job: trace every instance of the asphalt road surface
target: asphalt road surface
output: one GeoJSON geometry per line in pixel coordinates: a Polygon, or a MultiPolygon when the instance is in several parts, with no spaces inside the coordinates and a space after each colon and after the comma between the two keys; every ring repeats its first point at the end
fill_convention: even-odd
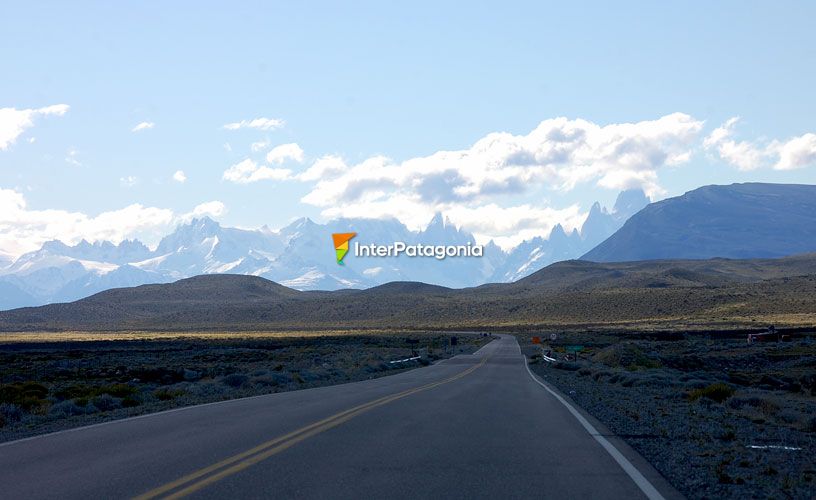
{"type": "Polygon", "coordinates": [[[186,408],[61,432],[0,445],[0,498],[270,498],[636,498],[673,498],[679,496],[642,458],[563,398],[532,377],[514,337],[504,335],[472,355],[462,355],[434,365],[374,380],[270,395],[186,408]]]}

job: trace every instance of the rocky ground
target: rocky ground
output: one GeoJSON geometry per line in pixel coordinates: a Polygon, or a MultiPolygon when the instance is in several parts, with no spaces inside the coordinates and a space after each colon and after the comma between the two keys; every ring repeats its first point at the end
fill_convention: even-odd
{"type": "Polygon", "coordinates": [[[713,335],[654,334],[650,337],[591,333],[558,334],[554,343],[542,335],[543,349],[532,343],[532,335],[520,335],[519,340],[531,361],[531,368],[624,439],[654,465],[673,485],[690,498],[814,498],[816,490],[816,336],[800,335],[788,342],[749,345],[744,338],[724,338],[713,335]],[[558,361],[548,362],[541,356],[548,351],[558,361]],[[569,353],[571,346],[581,348],[577,359],[569,353]]]}
{"type": "MultiPolygon", "coordinates": [[[[412,333],[408,334],[311,336],[306,338],[190,338],[57,342],[0,342],[0,442],[37,434],[178,407],[235,398],[369,379],[424,365],[453,354],[447,342],[451,335],[412,333]],[[393,363],[414,355],[422,355],[420,360],[393,363]]],[[[457,353],[472,353],[487,341],[488,337],[459,335],[457,353]]]]}

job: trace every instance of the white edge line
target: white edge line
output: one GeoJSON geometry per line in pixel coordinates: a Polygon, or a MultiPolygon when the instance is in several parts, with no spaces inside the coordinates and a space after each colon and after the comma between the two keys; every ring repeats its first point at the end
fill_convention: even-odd
{"type": "Polygon", "coordinates": [[[642,474],[614,445],[610,442],[568,402],[558,394],[552,390],[535,376],[530,369],[526,356],[524,356],[525,366],[530,377],[538,384],[546,390],[568,409],[570,413],[574,416],[585,429],[609,454],[622,468],[633,481],[647,497],[652,500],[665,500],[665,498],[642,474]]]}

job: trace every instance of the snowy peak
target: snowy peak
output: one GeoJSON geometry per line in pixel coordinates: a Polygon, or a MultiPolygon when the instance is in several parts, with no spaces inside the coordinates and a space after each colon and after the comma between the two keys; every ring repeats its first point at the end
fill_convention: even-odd
{"type": "Polygon", "coordinates": [[[418,242],[425,244],[440,244],[463,245],[476,242],[470,233],[463,230],[458,229],[450,220],[441,213],[437,212],[423,231],[418,234],[418,242]]]}
{"type": "Polygon", "coordinates": [[[627,219],[651,203],[650,198],[640,189],[631,189],[620,192],[617,198],[613,210],[613,212],[618,219],[627,219]]]}
{"type": "MultiPolygon", "coordinates": [[[[355,244],[389,244],[400,240],[408,244],[441,245],[459,245],[476,244],[472,233],[458,227],[440,212],[434,214],[421,231],[411,231],[398,219],[340,218],[321,224],[303,216],[277,231],[266,226],[253,230],[225,227],[209,217],[197,218],[178,225],[153,251],[138,241],[125,240],[120,243],[82,241],[73,246],[57,241],[46,242],[39,250],[24,255],[0,269],[0,285],[19,294],[23,305],[37,305],[50,302],[72,300],[109,288],[171,281],[203,274],[223,273],[256,275],[303,290],[371,287],[393,281],[416,281],[452,287],[476,286],[488,282],[517,280],[556,261],[577,258],[613,233],[624,221],[624,214],[637,209],[646,199],[642,192],[621,193],[612,212],[597,203],[593,205],[581,230],[566,231],[562,224],[556,224],[547,235],[531,238],[507,253],[491,241],[485,245],[482,257],[439,260],[401,256],[396,258],[358,258],[350,254],[341,267],[337,263],[330,233],[356,232],[355,244]]],[[[10,300],[7,304],[21,304],[21,300],[10,300]]]]}

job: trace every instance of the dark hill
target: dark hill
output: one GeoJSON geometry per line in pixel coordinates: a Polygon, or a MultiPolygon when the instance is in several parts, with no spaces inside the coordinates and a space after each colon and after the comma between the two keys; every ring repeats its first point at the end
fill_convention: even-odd
{"type": "Polygon", "coordinates": [[[78,301],[80,303],[96,304],[121,303],[137,304],[142,303],[180,303],[194,302],[217,303],[240,303],[248,301],[258,301],[273,300],[298,296],[304,293],[256,276],[223,274],[221,275],[202,275],[177,281],[169,284],[161,284],[143,285],[131,288],[122,288],[107,290],[78,301]]]}
{"type": "Polygon", "coordinates": [[[298,292],[261,278],[237,275],[207,275],[163,285],[151,285],[110,290],[76,302],[0,312],[0,331],[45,330],[224,330],[374,328],[434,329],[439,328],[584,328],[588,327],[643,328],[647,325],[690,325],[697,329],[704,325],[755,325],[764,323],[816,325],[816,253],[779,259],[740,260],[720,259],[601,263],[570,261],[554,264],[518,282],[463,289],[451,289],[410,282],[397,282],[365,290],[349,290],[333,292],[298,292]]]}
{"type": "Polygon", "coordinates": [[[749,183],[724,186],[706,186],[676,197],[651,204],[630,218],[621,229],[581,258],[597,262],[614,262],[662,259],[706,259],[721,257],[740,259],[755,258],[773,258],[816,251],[816,186],[775,184],[749,183]]]}

